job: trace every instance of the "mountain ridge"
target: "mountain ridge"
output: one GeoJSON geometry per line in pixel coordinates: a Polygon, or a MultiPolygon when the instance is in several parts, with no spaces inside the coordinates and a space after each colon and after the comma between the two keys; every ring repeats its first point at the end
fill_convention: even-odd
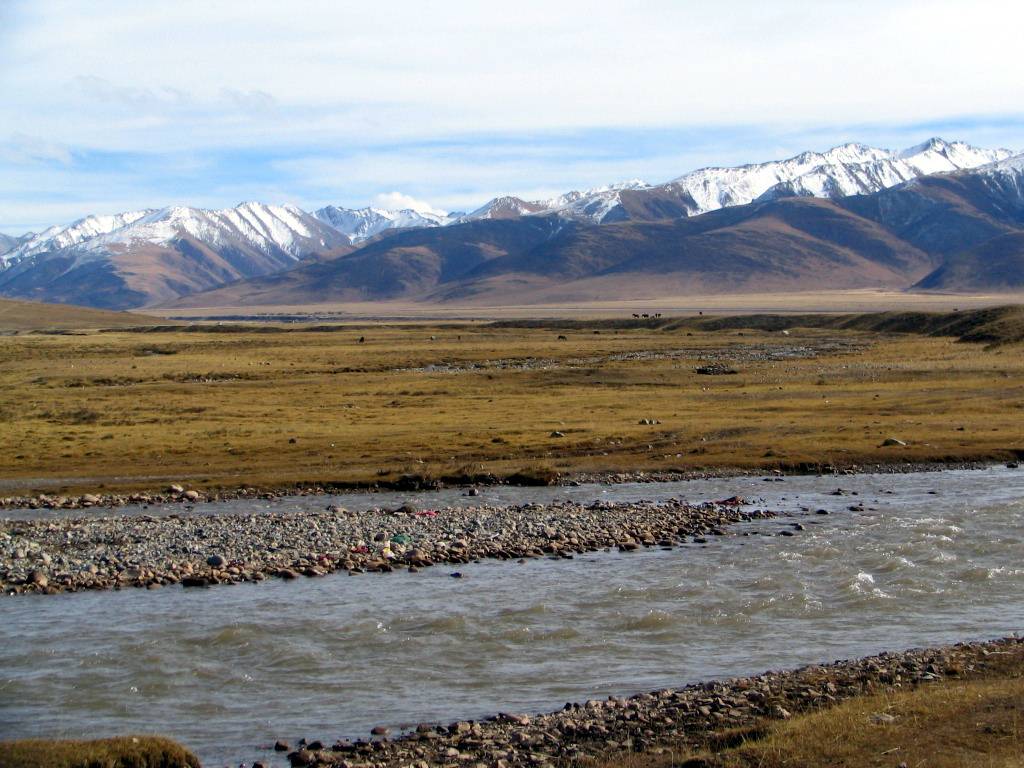
{"type": "MultiPolygon", "coordinates": [[[[324,263],[228,286],[180,300],[174,306],[202,306],[315,302],[401,300],[426,302],[543,303],[643,295],[862,288],[901,289],[928,284],[929,277],[963,252],[1024,229],[1024,171],[1011,164],[1002,171],[962,171],[955,174],[921,177],[870,195],[830,199],[796,196],[726,207],[697,216],[647,221],[625,221],[596,226],[554,216],[528,216],[515,219],[487,219],[430,230],[411,230],[368,245],[352,253],[324,263]]],[[[1024,270],[1006,284],[1024,288],[1024,270]]]]}
{"type": "MultiPolygon", "coordinates": [[[[427,209],[345,208],[329,205],[308,213],[295,206],[250,202],[226,209],[203,209],[180,206],[91,216],[32,235],[0,240],[0,295],[123,309],[162,303],[236,282],[287,272],[310,261],[327,262],[361,252],[384,260],[359,271],[359,289],[345,288],[345,294],[383,290],[384,277],[372,282],[368,276],[394,270],[402,294],[426,287],[422,279],[406,274],[410,264],[438,276],[441,297],[459,293],[450,283],[452,265],[476,258],[475,270],[528,269],[529,276],[516,284],[535,286],[545,281],[539,266],[524,261],[523,244],[543,250],[535,235],[545,231],[549,240],[571,236],[598,254],[612,241],[629,251],[642,241],[654,253],[664,253],[663,234],[672,231],[692,254],[701,254],[713,243],[750,256],[753,223],[734,224],[730,235],[699,233],[720,220],[713,213],[775,202],[777,216],[799,210],[817,220],[813,234],[779,218],[759,222],[765,242],[800,253],[806,270],[834,268],[851,245],[833,242],[849,236],[861,244],[854,249],[862,271],[888,284],[898,278],[875,262],[881,235],[867,233],[879,221],[938,266],[941,259],[1013,230],[1006,217],[1021,201],[1024,157],[935,138],[897,152],[849,142],[822,152],[807,151],[786,159],[733,167],[703,167],[656,186],[634,180],[531,202],[511,195],[495,198],[469,214],[449,214],[427,209]],[[923,179],[952,178],[967,171],[974,182],[949,181],[944,204],[941,185],[929,187],[930,200],[914,199],[912,191],[895,197],[878,196],[886,190],[912,186],[923,179]],[[849,200],[849,210],[862,220],[855,227],[839,213],[782,205],[782,200],[799,199],[849,200]],[[522,232],[510,231],[460,228],[495,221],[522,222],[522,232]],[[971,202],[980,178],[1000,193],[978,206],[971,202]],[[695,222],[674,228],[638,226],[667,220],[695,222]],[[817,248],[825,263],[814,263],[807,248],[817,248]],[[626,224],[636,225],[633,230],[600,230],[626,224]],[[467,234],[483,238],[478,243],[466,242],[467,234]],[[883,213],[878,205],[895,206],[883,213]]],[[[773,281],[785,284],[786,264],[761,248],[761,264],[774,264],[773,281]]],[[[914,282],[925,279],[919,257],[914,267],[898,267],[899,275],[914,282]]],[[[577,252],[574,263],[597,263],[577,252]]],[[[770,279],[759,267],[749,273],[770,279]]]]}

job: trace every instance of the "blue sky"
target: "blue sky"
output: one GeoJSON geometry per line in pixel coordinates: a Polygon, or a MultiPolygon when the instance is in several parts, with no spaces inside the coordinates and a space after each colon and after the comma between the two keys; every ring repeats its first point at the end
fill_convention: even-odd
{"type": "Polygon", "coordinates": [[[309,0],[297,2],[71,2],[6,0],[0,7],[0,229],[13,234],[97,213],[176,204],[221,207],[251,199],[304,206],[386,204],[409,198],[446,210],[468,210],[501,193],[540,197],[632,178],[661,182],[697,167],[760,161],[855,140],[898,149],[935,136],[1024,150],[1024,82],[1017,54],[1024,10],[1009,2],[720,2],[542,3],[526,0],[513,4],[391,2],[377,6],[309,0]]]}

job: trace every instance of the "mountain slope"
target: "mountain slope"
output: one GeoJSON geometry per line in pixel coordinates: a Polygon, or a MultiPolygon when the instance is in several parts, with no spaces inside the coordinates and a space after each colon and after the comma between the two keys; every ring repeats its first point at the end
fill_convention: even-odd
{"type": "Polygon", "coordinates": [[[201,306],[402,299],[406,300],[505,303],[590,299],[617,295],[758,290],[803,290],[825,287],[878,287],[901,288],[926,275],[936,264],[928,255],[893,236],[882,227],[841,208],[832,201],[793,199],[728,209],[688,219],[654,222],[630,222],[594,227],[555,217],[527,217],[517,220],[486,220],[442,229],[399,234],[338,259],[188,297],[175,306],[201,306]]]}
{"type": "Polygon", "coordinates": [[[371,243],[349,255],[326,261],[300,266],[289,271],[251,280],[242,281],[174,302],[173,306],[202,306],[281,303],[310,303],[341,300],[389,299],[425,295],[440,285],[460,280],[490,260],[528,251],[568,230],[576,229],[579,225],[552,217],[515,219],[487,219],[444,228],[411,230],[371,243]]]}
{"type": "Polygon", "coordinates": [[[448,284],[439,284],[427,300],[502,302],[515,295],[520,302],[609,298],[628,290],[644,296],[672,293],[704,293],[870,287],[901,288],[912,278],[923,276],[934,264],[926,254],[890,235],[884,228],[846,212],[827,200],[790,200],[722,211],[691,219],[656,222],[625,223],[568,230],[528,251],[492,259],[448,284]]]}
{"type": "Polygon", "coordinates": [[[348,250],[348,239],[298,208],[246,203],[232,209],[208,210],[178,207],[124,214],[117,217],[88,217],[68,227],[49,230],[6,255],[11,265],[0,273],[0,293],[10,297],[72,303],[115,309],[134,307],[171,299],[235,280],[271,273],[295,265],[299,260],[336,249],[348,250]]]}
{"type": "Polygon", "coordinates": [[[926,276],[913,287],[918,290],[959,292],[966,291],[996,292],[1009,291],[1019,291],[1024,285],[1024,231],[1018,231],[993,238],[974,248],[951,256],[938,268],[926,276]]]}
{"type": "Polygon", "coordinates": [[[941,258],[977,247],[988,240],[1024,228],[1024,156],[969,171],[919,178],[898,187],[867,196],[849,197],[838,203],[852,212],[880,223],[902,239],[929,253],[941,258]]]}
{"type": "MultiPolygon", "coordinates": [[[[973,171],[925,177],[869,195],[834,200],[812,197],[785,197],[726,207],[698,216],[646,221],[629,221],[593,226],[555,215],[483,220],[428,230],[411,230],[370,244],[345,257],[188,298],[189,306],[380,300],[387,299],[489,303],[526,303],[699,293],[864,288],[902,289],[926,279],[943,261],[990,243],[997,249],[1001,239],[1024,231],[1024,169],[1008,161],[973,171]]],[[[988,258],[991,251],[978,250],[976,259],[988,258]]]]}

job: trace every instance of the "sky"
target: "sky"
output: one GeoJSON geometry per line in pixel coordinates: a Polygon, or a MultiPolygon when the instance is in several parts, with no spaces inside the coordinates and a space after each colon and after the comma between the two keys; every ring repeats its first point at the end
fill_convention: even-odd
{"type": "Polygon", "coordinates": [[[461,0],[367,3],[320,0],[155,0],[145,3],[117,0],[0,0],[0,232],[18,234],[89,215],[172,205],[224,207],[250,200],[315,208],[326,204],[470,210],[503,193],[535,199],[635,178],[660,183],[698,167],[764,161],[854,140],[897,149],[937,136],[1024,151],[1024,67],[1019,56],[1024,4],[1017,2],[719,0],[715,3],[659,0],[486,3],[461,0]]]}

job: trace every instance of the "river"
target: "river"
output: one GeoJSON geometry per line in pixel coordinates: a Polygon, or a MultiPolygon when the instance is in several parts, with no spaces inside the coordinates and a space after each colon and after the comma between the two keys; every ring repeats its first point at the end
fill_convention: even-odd
{"type": "MultiPolygon", "coordinates": [[[[271,511],[341,503],[353,509],[410,499],[429,504],[682,497],[694,501],[741,494],[755,507],[784,513],[779,519],[742,524],[706,544],[628,553],[597,553],[568,560],[481,563],[461,567],[464,579],[450,579],[451,568],[437,567],[415,574],[361,575],[194,590],[173,589],[21,596],[0,601],[0,735],[84,737],[154,731],[177,738],[198,753],[204,765],[285,764],[283,756],[259,748],[277,739],[365,737],[372,726],[477,718],[500,711],[540,712],[576,701],[909,647],[999,636],[1024,629],[1024,471],[995,467],[983,470],[830,477],[789,477],[779,483],[750,478],[635,485],[488,489],[471,500],[452,490],[430,494],[370,494],[201,505],[192,514],[255,508],[271,511]]],[[[183,511],[176,507],[146,509],[148,515],[183,511]]],[[[9,516],[55,514],[24,511],[9,516]]]]}

